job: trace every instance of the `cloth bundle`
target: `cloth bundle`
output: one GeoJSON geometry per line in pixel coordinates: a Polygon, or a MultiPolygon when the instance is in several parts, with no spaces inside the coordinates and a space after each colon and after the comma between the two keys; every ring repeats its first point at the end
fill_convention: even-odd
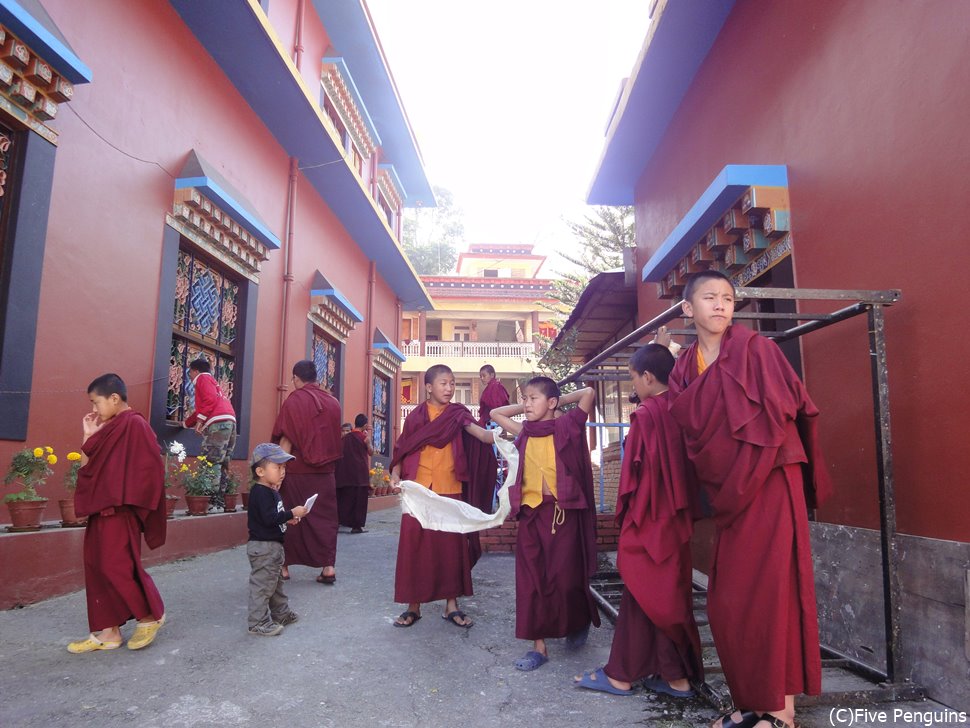
{"type": "Polygon", "coordinates": [[[505,522],[511,510],[509,488],[514,484],[518,470],[519,454],[514,445],[500,437],[501,430],[492,430],[495,445],[501,456],[507,463],[507,473],[504,481],[498,492],[498,507],[495,513],[488,514],[463,501],[440,496],[421,484],[406,480],[400,482],[402,511],[411,515],[426,529],[456,533],[471,533],[498,526],[505,522]]]}

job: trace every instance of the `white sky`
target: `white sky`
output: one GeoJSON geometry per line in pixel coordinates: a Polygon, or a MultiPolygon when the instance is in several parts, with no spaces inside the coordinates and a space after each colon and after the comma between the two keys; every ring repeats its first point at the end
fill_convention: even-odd
{"type": "MultiPolygon", "coordinates": [[[[622,80],[629,75],[646,34],[650,0],[493,0],[484,3],[465,0],[366,0],[424,159],[430,182],[450,189],[464,212],[466,243],[534,243],[540,255],[573,245],[573,238],[561,218],[580,220],[586,208],[584,200],[603,147],[605,127],[622,80]]],[[[550,257],[543,274],[562,266],[556,257],[550,257]]]]}

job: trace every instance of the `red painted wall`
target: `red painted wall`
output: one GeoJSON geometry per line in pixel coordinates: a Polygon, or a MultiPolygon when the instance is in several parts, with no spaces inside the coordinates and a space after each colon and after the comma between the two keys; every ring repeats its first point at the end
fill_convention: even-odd
{"type": "MultiPolygon", "coordinates": [[[[967,438],[963,421],[970,406],[970,391],[963,381],[970,355],[965,301],[970,250],[964,239],[970,222],[970,138],[965,131],[970,112],[970,4],[940,0],[918,3],[880,1],[780,3],[769,0],[739,0],[636,188],[638,257],[646,261],[725,164],[788,164],[797,286],[809,288],[902,289],[904,299],[886,312],[896,480],[898,527],[905,533],[965,541],[970,540],[970,492],[963,479],[967,438]]],[[[838,487],[835,496],[820,514],[823,520],[878,528],[872,401],[865,321],[855,320],[809,336],[803,342],[806,382],[821,410],[825,450],[838,487]]],[[[644,321],[670,303],[657,301],[653,283],[640,287],[640,319],[644,321]]],[[[819,310],[813,302],[801,310],[819,310]]]]}
{"type": "MultiPolygon", "coordinates": [[[[45,518],[55,519],[65,453],[80,444],[80,419],[90,408],[84,389],[89,381],[105,371],[117,371],[129,384],[131,406],[147,414],[151,397],[162,236],[173,201],[174,181],[192,148],[216,168],[246,198],[274,234],[284,239],[289,158],[165,0],[103,2],[96,12],[73,0],[45,0],[45,8],[93,73],[94,83],[78,86],[73,101],[61,107],[55,126],[61,133],[57,152],[40,305],[27,445],[52,445],[63,460],[43,493],[51,498],[45,518]],[[152,32],[132,33],[131,28],[150,28],[152,32]]],[[[301,177],[298,190],[293,260],[294,281],[287,310],[289,337],[284,359],[287,374],[295,361],[305,356],[309,287],[317,268],[364,314],[369,262],[310,184],[301,177]]],[[[262,267],[259,286],[250,445],[268,438],[277,411],[283,267],[283,251],[273,251],[262,267]]],[[[347,343],[344,395],[345,411],[366,411],[364,366],[374,324],[391,334],[397,321],[396,296],[381,279],[376,287],[374,320],[358,325],[347,343]]],[[[304,41],[317,78],[325,35],[317,19],[304,41]]],[[[4,466],[23,443],[0,441],[0,461],[4,466]]],[[[310,2],[307,15],[316,19],[310,2]]]]}

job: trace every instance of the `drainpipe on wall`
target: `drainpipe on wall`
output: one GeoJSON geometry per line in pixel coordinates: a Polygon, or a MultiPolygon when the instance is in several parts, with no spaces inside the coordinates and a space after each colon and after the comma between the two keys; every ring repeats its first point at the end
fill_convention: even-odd
{"type": "Polygon", "coordinates": [[[375,327],[373,323],[373,304],[376,281],[376,263],[372,259],[369,263],[368,285],[366,309],[366,330],[367,340],[365,392],[365,412],[369,412],[368,421],[373,421],[373,338],[375,327]]]}
{"type": "Polygon", "coordinates": [[[301,71],[302,56],[304,51],[303,42],[303,32],[305,20],[305,0],[299,0],[297,8],[296,27],[294,53],[294,61],[297,71],[301,71]]]}
{"type": "Polygon", "coordinates": [[[281,407],[289,384],[286,375],[286,361],[288,342],[288,305],[290,285],[294,278],[291,265],[295,222],[295,214],[298,174],[298,160],[291,156],[287,197],[286,228],[284,258],[284,267],[280,327],[281,335],[279,369],[278,398],[278,411],[281,407]]]}

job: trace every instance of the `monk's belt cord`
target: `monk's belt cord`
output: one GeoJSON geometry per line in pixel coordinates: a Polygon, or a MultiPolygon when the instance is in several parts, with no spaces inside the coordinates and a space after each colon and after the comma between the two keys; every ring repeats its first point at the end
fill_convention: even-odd
{"type": "Polygon", "coordinates": [[[556,534],[556,530],[557,526],[561,526],[565,521],[565,511],[559,507],[558,502],[554,504],[554,513],[552,521],[552,528],[551,530],[552,534],[556,534]]]}

